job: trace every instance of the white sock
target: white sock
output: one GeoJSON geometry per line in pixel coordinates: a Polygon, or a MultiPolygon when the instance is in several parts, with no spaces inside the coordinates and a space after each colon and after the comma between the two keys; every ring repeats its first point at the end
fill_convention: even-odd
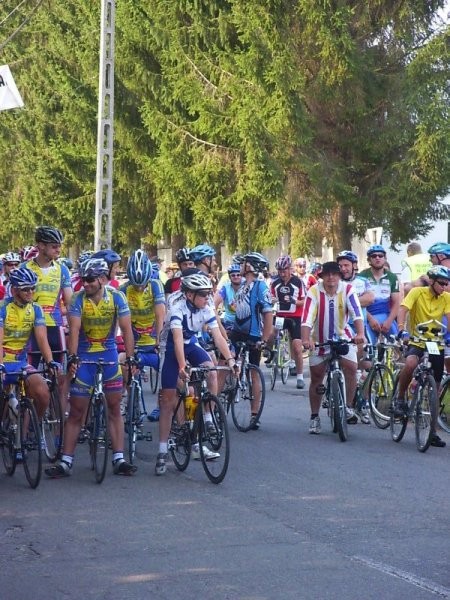
{"type": "Polygon", "coordinates": [[[299,380],[303,380],[303,374],[297,374],[297,381],[299,380]]]}
{"type": "Polygon", "coordinates": [[[166,454],[168,450],[168,443],[166,442],[160,442],[159,445],[159,453],[163,453],[166,454]]]}

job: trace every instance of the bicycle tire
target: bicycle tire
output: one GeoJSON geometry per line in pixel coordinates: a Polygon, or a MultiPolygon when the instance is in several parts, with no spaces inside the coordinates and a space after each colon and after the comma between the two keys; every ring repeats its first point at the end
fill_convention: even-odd
{"type": "Polygon", "coordinates": [[[109,446],[108,417],[108,411],[106,399],[104,394],[99,394],[93,401],[91,416],[90,433],[90,441],[91,461],[92,467],[95,473],[95,479],[98,484],[102,483],[106,474],[109,446]]]}
{"type": "Polygon", "coordinates": [[[200,457],[203,468],[208,478],[212,483],[217,484],[222,482],[228,470],[230,451],[230,445],[228,425],[224,411],[223,406],[212,397],[209,396],[199,404],[196,415],[196,421],[198,434],[200,457]],[[213,433],[207,433],[203,416],[205,411],[211,413],[214,429],[213,433]],[[219,455],[212,460],[208,455],[211,451],[219,455]]]}
{"type": "Polygon", "coordinates": [[[450,433],[450,377],[446,377],[443,382],[439,395],[438,402],[438,424],[445,432],[450,433]]]}
{"type": "Polygon", "coordinates": [[[369,406],[372,419],[376,426],[381,429],[385,429],[389,427],[390,421],[390,413],[391,401],[394,383],[394,377],[390,369],[385,364],[378,364],[370,371],[368,384],[369,406]]]}
{"type": "MultiPolygon", "coordinates": [[[[190,424],[184,420],[184,412],[181,399],[180,399],[174,412],[171,425],[168,442],[168,448],[172,459],[176,467],[180,471],[184,471],[188,467],[191,456],[191,449],[192,445],[191,440],[190,424]],[[177,417],[181,412],[182,418],[177,417]]],[[[199,410],[197,406],[196,414],[199,410]]]]}
{"type": "Polygon", "coordinates": [[[340,440],[344,443],[348,438],[348,433],[345,395],[343,385],[342,375],[339,371],[335,371],[332,373],[331,384],[331,389],[334,417],[334,421],[336,425],[338,435],[340,440]]]}
{"type": "Polygon", "coordinates": [[[22,458],[25,475],[30,487],[34,489],[38,486],[41,478],[42,470],[41,433],[40,426],[35,408],[33,402],[27,398],[22,398],[20,402],[19,414],[22,458]]]}
{"type": "Polygon", "coordinates": [[[60,401],[56,388],[52,388],[50,392],[49,406],[46,410],[41,422],[42,432],[42,436],[44,440],[44,450],[48,460],[54,463],[60,454],[63,442],[63,432],[64,426],[60,401]]]}
{"type": "Polygon", "coordinates": [[[423,453],[429,448],[431,441],[431,436],[433,420],[436,413],[437,393],[437,386],[434,377],[430,374],[428,374],[423,384],[416,388],[417,399],[415,409],[415,427],[416,445],[418,450],[423,453]]]}
{"type": "Polygon", "coordinates": [[[394,404],[397,393],[397,389],[398,385],[399,376],[398,373],[394,381],[393,393],[392,393],[390,413],[390,427],[392,440],[396,442],[400,442],[403,438],[405,433],[408,421],[408,416],[406,415],[399,417],[395,417],[394,412],[394,404]]]}
{"type": "Polygon", "coordinates": [[[159,378],[159,370],[157,370],[152,367],[150,367],[149,372],[150,388],[152,393],[155,394],[158,388],[159,378]]]}
{"type": "Polygon", "coordinates": [[[286,333],[284,333],[280,341],[280,346],[279,350],[280,356],[280,370],[282,383],[285,384],[287,383],[289,376],[291,355],[290,350],[290,341],[286,333]]]}
{"type": "Polygon", "coordinates": [[[232,419],[235,426],[240,432],[248,432],[252,427],[252,410],[251,403],[253,399],[253,392],[252,373],[256,374],[260,381],[261,389],[261,399],[259,409],[256,418],[257,421],[260,417],[264,408],[265,398],[265,384],[264,377],[261,370],[258,366],[251,364],[247,364],[242,371],[231,406],[232,419]]]}
{"type": "Polygon", "coordinates": [[[272,364],[270,370],[270,376],[271,386],[271,390],[274,390],[275,385],[277,378],[278,371],[278,367],[277,364],[272,364]]]}
{"type": "Polygon", "coordinates": [[[136,455],[136,446],[138,430],[138,426],[137,424],[140,417],[139,396],[139,391],[137,382],[132,380],[128,400],[126,426],[127,439],[128,459],[130,464],[134,464],[134,460],[136,455]]]}
{"type": "Polygon", "coordinates": [[[2,459],[6,472],[9,476],[13,475],[16,469],[16,450],[15,446],[17,422],[16,418],[11,418],[9,410],[8,402],[5,398],[3,401],[3,413],[0,426],[1,428],[1,441],[2,459]]]}

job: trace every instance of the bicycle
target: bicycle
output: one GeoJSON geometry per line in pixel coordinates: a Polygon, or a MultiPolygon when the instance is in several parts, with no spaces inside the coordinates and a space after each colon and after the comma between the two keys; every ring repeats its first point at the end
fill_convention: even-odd
{"type": "Polygon", "coordinates": [[[221,402],[214,396],[210,394],[207,385],[207,376],[210,371],[228,370],[228,367],[191,367],[190,372],[193,376],[188,384],[194,388],[194,397],[190,396],[188,388],[180,391],[177,404],[174,411],[168,443],[168,450],[177,469],[183,471],[188,467],[191,457],[191,451],[194,444],[198,444],[201,463],[208,478],[211,482],[217,484],[224,480],[228,467],[230,452],[229,432],[225,413],[221,402]],[[208,428],[204,422],[204,413],[211,413],[212,427],[208,428]],[[213,453],[217,456],[213,460],[208,459],[207,453],[213,453]]]}
{"type": "Polygon", "coordinates": [[[85,421],[79,440],[88,439],[91,464],[91,468],[94,472],[96,482],[100,484],[104,479],[106,472],[110,440],[108,428],[108,410],[106,398],[103,389],[103,375],[105,366],[111,366],[116,364],[115,362],[105,361],[102,359],[96,360],[84,360],[83,358],[82,363],[96,365],[96,372],[85,421]]]}
{"type": "Polygon", "coordinates": [[[272,350],[273,356],[270,366],[271,390],[274,389],[278,373],[280,372],[282,383],[285,385],[288,379],[291,360],[290,343],[290,339],[289,332],[284,327],[284,317],[275,317],[274,329],[276,333],[272,350]]]}
{"type": "Polygon", "coordinates": [[[50,395],[49,405],[44,414],[41,421],[42,436],[44,449],[47,459],[51,462],[55,462],[60,455],[63,443],[63,439],[64,423],[58,390],[57,374],[53,373],[50,378],[46,380],[49,387],[50,395]]]}
{"type": "Polygon", "coordinates": [[[3,461],[7,474],[11,476],[15,473],[18,462],[22,462],[27,480],[31,488],[35,489],[39,484],[42,472],[42,454],[41,449],[42,443],[41,432],[37,415],[33,400],[26,396],[25,385],[27,374],[27,366],[21,370],[8,375],[17,376],[17,383],[12,386],[18,403],[16,407],[10,405],[8,392],[0,379],[0,414],[1,418],[0,429],[0,443],[3,461]]]}
{"type": "Polygon", "coordinates": [[[326,384],[323,391],[326,399],[326,405],[333,433],[338,433],[340,441],[345,442],[348,438],[347,418],[346,409],[346,399],[345,380],[343,372],[340,366],[340,360],[348,351],[349,341],[345,339],[332,339],[325,342],[315,344],[316,348],[327,347],[330,349],[330,355],[327,366],[326,380],[326,384]]]}
{"type": "Polygon", "coordinates": [[[390,424],[392,440],[399,443],[403,438],[409,421],[414,422],[415,428],[416,445],[419,452],[424,452],[429,448],[434,418],[436,414],[437,400],[437,387],[432,368],[429,358],[430,354],[440,354],[439,349],[443,347],[442,337],[444,333],[442,324],[435,320],[431,320],[425,323],[418,324],[416,328],[418,335],[412,336],[409,341],[425,344],[424,353],[413,373],[412,379],[407,391],[407,409],[402,416],[395,416],[395,404],[397,400],[397,391],[399,380],[399,373],[396,378],[392,395],[390,413],[390,424]],[[433,339],[427,338],[421,335],[429,331],[434,335],[433,339]],[[434,328],[428,326],[434,324],[439,326],[434,328]]]}
{"type": "Polygon", "coordinates": [[[125,425],[125,430],[128,440],[128,458],[131,465],[136,457],[136,446],[138,440],[152,441],[152,436],[151,432],[143,433],[143,424],[144,418],[147,414],[142,387],[142,378],[141,369],[138,369],[128,383],[129,389],[125,425]]]}
{"type": "Polygon", "coordinates": [[[260,367],[249,362],[249,351],[256,345],[249,342],[234,342],[236,353],[236,362],[240,367],[240,372],[238,378],[234,375],[230,375],[231,382],[226,399],[227,406],[226,413],[231,406],[232,419],[235,426],[240,432],[245,432],[259,427],[259,420],[263,411],[265,402],[265,379],[260,367]],[[255,385],[254,379],[258,380],[261,392],[257,413],[251,414],[253,409],[252,404],[255,405],[254,385],[255,385]]]}
{"type": "Polygon", "coordinates": [[[442,381],[438,401],[438,423],[441,428],[448,433],[450,433],[450,374],[446,374],[442,381]]]}

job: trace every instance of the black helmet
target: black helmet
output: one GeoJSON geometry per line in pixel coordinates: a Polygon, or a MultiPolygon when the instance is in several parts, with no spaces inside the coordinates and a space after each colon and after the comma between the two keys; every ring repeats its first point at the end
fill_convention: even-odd
{"type": "Polygon", "coordinates": [[[250,264],[255,272],[262,272],[269,268],[269,263],[267,259],[261,254],[257,252],[251,252],[243,256],[243,263],[247,263],[250,264]]]}
{"type": "Polygon", "coordinates": [[[62,244],[64,239],[62,233],[57,229],[53,227],[47,226],[38,226],[35,232],[35,238],[36,242],[62,244]]]}
{"type": "Polygon", "coordinates": [[[179,264],[183,262],[191,261],[190,253],[190,249],[186,247],[183,247],[176,252],[175,256],[178,263],[179,264]]]}

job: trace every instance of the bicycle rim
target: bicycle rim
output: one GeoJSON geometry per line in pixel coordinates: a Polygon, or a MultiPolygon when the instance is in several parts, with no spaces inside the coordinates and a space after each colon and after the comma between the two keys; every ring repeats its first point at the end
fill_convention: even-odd
{"type": "Polygon", "coordinates": [[[132,382],[130,389],[130,393],[128,399],[126,429],[128,446],[128,458],[130,463],[133,464],[136,452],[137,428],[137,422],[140,416],[138,391],[136,383],[132,382]]]}
{"type": "Polygon", "coordinates": [[[274,389],[277,377],[278,370],[278,366],[275,364],[274,363],[271,367],[270,371],[271,389],[272,390],[274,389]]]}
{"type": "Polygon", "coordinates": [[[155,394],[158,388],[159,375],[159,371],[155,369],[152,367],[150,367],[150,387],[153,394],[155,394]]]}
{"type": "Polygon", "coordinates": [[[107,407],[105,395],[101,394],[95,399],[92,413],[91,430],[91,441],[92,463],[95,474],[96,483],[102,483],[106,473],[109,441],[107,415],[107,407]]]}
{"type": "Polygon", "coordinates": [[[450,378],[446,378],[442,387],[439,397],[439,401],[438,406],[439,406],[438,421],[439,425],[442,429],[448,433],[450,433],[450,378]]]}
{"type": "Polygon", "coordinates": [[[291,360],[290,351],[289,340],[282,339],[280,346],[281,366],[280,364],[281,379],[283,384],[286,384],[289,376],[290,364],[290,358],[291,360]]]}
{"type": "Polygon", "coordinates": [[[1,437],[0,441],[1,445],[3,463],[7,474],[11,476],[14,474],[16,467],[16,455],[15,444],[17,424],[17,419],[10,419],[8,404],[5,400],[3,407],[3,416],[1,422],[1,431],[0,433],[1,437]]]}
{"type": "Polygon", "coordinates": [[[392,373],[389,368],[381,364],[375,367],[370,376],[368,387],[369,401],[369,405],[372,419],[376,426],[381,429],[385,429],[389,427],[390,419],[390,410],[393,387],[394,383],[392,373]]]}
{"type": "Polygon", "coordinates": [[[22,399],[20,405],[20,418],[21,446],[23,465],[27,480],[31,488],[36,488],[39,484],[41,478],[42,468],[41,435],[38,420],[34,406],[29,399],[22,399]]]}
{"type": "Polygon", "coordinates": [[[240,431],[245,432],[251,430],[251,420],[253,407],[257,419],[259,419],[263,411],[265,400],[265,383],[263,375],[259,367],[255,365],[248,364],[241,375],[240,382],[235,396],[233,400],[231,408],[233,421],[236,427],[240,431]],[[259,404],[255,401],[254,394],[254,388],[252,374],[259,380],[261,390],[259,404]]]}
{"type": "Polygon", "coordinates": [[[197,419],[200,457],[204,471],[211,482],[217,484],[224,480],[228,467],[230,450],[228,426],[223,408],[220,403],[209,398],[201,404],[201,410],[197,410],[197,419]],[[204,412],[211,414],[214,427],[213,433],[207,433],[205,427],[203,416],[204,412]],[[214,457],[210,457],[212,453],[214,457]]]}
{"type": "Polygon", "coordinates": [[[50,462],[54,462],[58,457],[62,448],[63,438],[63,423],[61,407],[58,394],[54,388],[50,392],[50,398],[49,405],[42,419],[42,435],[45,443],[44,444],[45,454],[50,462]]]}
{"type": "Polygon", "coordinates": [[[342,382],[341,383],[340,374],[337,372],[332,374],[331,389],[333,401],[334,421],[337,427],[337,432],[341,441],[343,442],[347,440],[348,436],[345,399],[342,382]]]}
{"type": "Polygon", "coordinates": [[[398,374],[394,383],[392,396],[391,400],[390,417],[390,427],[392,440],[399,443],[402,439],[406,430],[408,420],[408,416],[396,417],[394,415],[394,405],[395,399],[397,395],[398,379],[398,374]]]}
{"type": "Polygon", "coordinates": [[[429,447],[431,441],[432,421],[436,405],[437,393],[436,382],[432,376],[428,375],[427,379],[417,392],[417,398],[415,414],[415,432],[417,449],[421,452],[425,452],[429,447]]]}

